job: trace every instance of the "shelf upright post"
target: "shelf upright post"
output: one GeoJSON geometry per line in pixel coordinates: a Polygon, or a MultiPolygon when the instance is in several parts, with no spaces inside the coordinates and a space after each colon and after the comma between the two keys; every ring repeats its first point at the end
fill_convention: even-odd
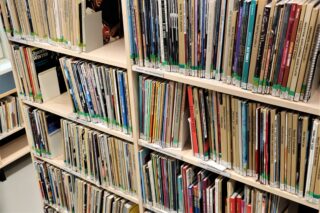
{"type": "MultiPolygon", "coordinates": [[[[16,87],[17,92],[17,96],[20,102],[19,107],[20,107],[20,111],[22,115],[23,125],[25,126],[25,130],[29,147],[31,151],[31,158],[33,163],[34,161],[34,157],[32,151],[32,143],[33,139],[32,135],[31,130],[28,125],[26,125],[27,118],[24,111],[23,102],[22,102],[20,94],[21,94],[21,89],[19,86],[19,78],[17,72],[16,63],[15,65],[14,57],[11,46],[10,46],[8,38],[5,34],[6,33],[0,33],[1,35],[1,39],[3,43],[3,48],[9,50],[7,56],[11,63],[14,80],[16,87]]],[[[0,29],[4,31],[4,27],[2,21],[0,21],[0,29]]]]}
{"type": "Polygon", "coordinates": [[[136,79],[137,79],[137,73],[132,71],[132,67],[130,57],[130,45],[128,27],[129,27],[128,23],[127,8],[127,0],[121,0],[122,8],[123,25],[124,33],[125,45],[125,49],[127,61],[127,69],[129,92],[130,105],[132,125],[132,134],[134,147],[135,159],[136,180],[137,192],[139,208],[140,213],[144,213],[144,209],[142,200],[140,179],[140,173],[138,155],[139,147],[138,143],[139,137],[139,132],[138,113],[139,113],[136,102],[138,98],[137,93],[137,89],[138,87],[136,79]]]}

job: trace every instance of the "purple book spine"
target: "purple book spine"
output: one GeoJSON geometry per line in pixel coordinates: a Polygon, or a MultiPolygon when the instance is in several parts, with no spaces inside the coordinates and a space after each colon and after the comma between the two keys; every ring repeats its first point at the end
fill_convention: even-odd
{"type": "Polygon", "coordinates": [[[239,16],[237,28],[236,46],[236,50],[234,54],[234,58],[233,71],[233,76],[236,80],[237,78],[237,71],[238,57],[240,52],[240,48],[241,40],[240,41],[241,35],[242,16],[243,14],[243,9],[242,5],[239,9],[239,16]]]}

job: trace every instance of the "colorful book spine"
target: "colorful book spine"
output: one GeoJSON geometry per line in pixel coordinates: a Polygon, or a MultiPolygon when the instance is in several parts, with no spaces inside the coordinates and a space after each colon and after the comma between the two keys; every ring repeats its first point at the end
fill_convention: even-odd
{"type": "Polygon", "coordinates": [[[196,128],[195,115],[194,111],[193,96],[192,87],[190,86],[188,86],[188,92],[189,108],[190,112],[191,126],[192,131],[191,134],[193,146],[193,151],[195,156],[199,157],[198,143],[197,138],[196,128]]]}
{"type": "Polygon", "coordinates": [[[245,51],[243,67],[242,76],[241,88],[246,89],[247,89],[248,77],[249,74],[250,60],[252,45],[254,29],[254,27],[256,12],[257,3],[256,0],[252,0],[250,6],[249,18],[248,25],[247,34],[245,51]]]}
{"type": "Polygon", "coordinates": [[[235,86],[239,80],[238,72],[237,67],[238,69],[238,63],[240,51],[241,37],[241,28],[243,23],[242,22],[243,14],[244,10],[244,6],[241,5],[239,9],[239,13],[238,18],[236,41],[235,48],[234,57],[234,61],[232,69],[232,81],[235,86]]]}

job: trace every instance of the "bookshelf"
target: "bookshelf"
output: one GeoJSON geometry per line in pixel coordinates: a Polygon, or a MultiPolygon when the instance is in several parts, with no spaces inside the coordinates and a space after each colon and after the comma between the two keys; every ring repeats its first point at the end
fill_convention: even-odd
{"type": "Polygon", "coordinates": [[[15,89],[11,89],[13,90],[10,90],[4,93],[0,94],[0,98],[3,98],[10,95],[15,94],[17,90],[15,89]]]}
{"type": "Polygon", "coordinates": [[[20,131],[21,130],[25,129],[24,128],[23,126],[21,127],[22,126],[18,127],[17,127],[13,129],[6,133],[0,134],[0,140],[4,139],[20,131]]]}
{"type": "MultiPolygon", "coordinates": [[[[121,0],[123,17],[124,33],[124,38],[115,41],[93,51],[85,53],[80,53],[57,46],[40,42],[30,41],[14,38],[9,38],[10,44],[21,44],[44,49],[82,59],[126,69],[128,74],[130,106],[132,121],[132,136],[128,135],[116,130],[108,128],[104,125],[82,120],[76,117],[73,111],[72,102],[68,93],[64,93],[42,104],[22,99],[22,107],[29,106],[54,114],[82,125],[122,139],[134,145],[135,157],[135,165],[138,171],[139,166],[138,153],[141,148],[146,148],[187,163],[234,180],[272,194],[311,208],[320,212],[320,205],[308,202],[307,200],[298,196],[276,188],[261,184],[253,178],[240,175],[233,171],[211,160],[205,161],[194,156],[190,148],[182,150],[171,148],[164,148],[157,145],[151,144],[139,137],[139,116],[138,92],[139,84],[137,80],[140,73],[168,80],[182,83],[246,99],[268,104],[286,109],[294,110],[316,116],[320,116],[320,88],[316,88],[312,93],[311,99],[307,103],[290,101],[268,95],[263,95],[244,90],[238,87],[214,80],[187,76],[178,73],[170,72],[167,70],[142,67],[135,65],[131,66],[129,36],[128,27],[127,0],[121,0]]],[[[168,212],[164,210],[144,203],[143,204],[141,190],[140,173],[136,172],[137,188],[137,194],[134,196],[123,192],[112,187],[105,187],[88,178],[66,166],[62,156],[51,159],[37,156],[33,151],[31,152],[33,160],[38,159],[43,161],[98,187],[138,204],[141,213],[147,210],[159,213],[168,212]]],[[[30,129],[26,128],[27,135],[30,149],[32,146],[32,133],[30,129]]],[[[65,211],[54,206],[52,207],[63,213],[65,211]]],[[[24,112],[24,118],[26,121],[26,116],[24,112]]],[[[17,79],[16,72],[15,79],[17,79]]]]}
{"type": "Polygon", "coordinates": [[[94,123],[86,121],[80,119],[73,113],[72,104],[69,95],[70,94],[64,93],[63,94],[46,102],[42,104],[36,103],[31,101],[23,100],[21,101],[25,104],[42,110],[59,116],[83,125],[100,131],[117,137],[125,140],[131,142],[133,142],[133,138],[129,135],[125,134],[120,131],[108,128],[104,125],[98,123],[94,123]]]}
{"type": "Polygon", "coordinates": [[[9,41],[30,46],[36,47],[48,50],[75,57],[92,61],[110,65],[122,68],[127,68],[127,65],[125,57],[126,53],[125,48],[124,39],[116,40],[90,52],[78,52],[57,46],[49,44],[39,42],[24,40],[23,39],[9,38],[9,41]]]}
{"type": "MultiPolygon", "coordinates": [[[[13,128],[6,132],[0,133],[0,171],[2,174],[4,168],[15,161],[24,156],[28,154],[30,151],[28,144],[27,139],[25,134],[21,135],[20,133],[24,130],[24,126],[17,126],[13,128]]],[[[8,49],[4,48],[4,57],[0,61],[0,79],[2,76],[1,84],[2,88],[0,94],[0,99],[17,94],[17,90],[12,82],[12,75],[8,78],[9,75],[12,70],[11,60],[7,57],[9,56],[8,49]]],[[[0,45],[4,45],[1,47],[6,47],[6,37],[3,31],[0,32],[1,41],[0,45]]]]}
{"type": "Polygon", "coordinates": [[[262,190],[282,197],[295,202],[309,207],[314,209],[318,209],[318,204],[313,204],[297,196],[281,190],[276,188],[273,188],[269,186],[261,184],[254,179],[254,178],[242,176],[231,170],[211,160],[207,161],[202,160],[193,156],[192,150],[182,150],[182,151],[172,148],[162,148],[158,145],[154,145],[140,139],[139,141],[139,145],[146,148],[159,152],[163,154],[188,163],[204,169],[212,172],[229,178],[245,184],[262,190]]]}
{"type": "Polygon", "coordinates": [[[133,195],[127,194],[115,188],[106,186],[103,186],[93,180],[89,177],[86,177],[81,174],[78,172],[76,172],[69,167],[65,165],[65,164],[61,155],[53,159],[51,159],[43,157],[36,156],[35,158],[39,159],[52,165],[77,177],[100,188],[105,189],[105,190],[124,198],[135,203],[139,203],[139,201],[137,197],[133,195]]]}
{"type": "Polygon", "coordinates": [[[140,67],[135,65],[131,68],[135,72],[142,73],[154,76],[173,81],[178,82],[185,83],[194,86],[223,93],[239,97],[246,99],[281,107],[311,114],[318,116],[320,116],[320,88],[318,88],[313,91],[311,99],[307,103],[301,102],[296,102],[290,101],[269,95],[264,95],[245,90],[235,86],[226,84],[220,81],[215,80],[198,78],[189,76],[185,76],[182,74],[172,72],[168,72],[164,70],[144,67],[140,67]]]}

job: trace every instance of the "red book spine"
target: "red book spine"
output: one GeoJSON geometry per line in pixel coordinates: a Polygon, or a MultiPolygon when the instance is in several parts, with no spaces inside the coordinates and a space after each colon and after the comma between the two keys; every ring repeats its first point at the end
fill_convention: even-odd
{"type": "Polygon", "coordinates": [[[207,211],[207,204],[206,206],[207,202],[206,191],[208,184],[208,178],[205,178],[202,182],[202,209],[204,213],[208,212],[207,211]]]}
{"type": "Polygon", "coordinates": [[[236,199],[236,211],[237,213],[241,213],[242,205],[242,200],[241,196],[238,196],[236,199]]]}
{"type": "Polygon", "coordinates": [[[252,208],[251,204],[247,204],[246,209],[246,213],[251,213],[252,212],[252,208]]]}
{"type": "Polygon", "coordinates": [[[163,192],[162,190],[164,201],[164,205],[165,207],[169,207],[168,191],[167,182],[166,183],[167,179],[167,174],[166,167],[165,163],[166,165],[166,160],[162,158],[161,159],[161,166],[162,184],[162,188],[163,192]]]}
{"type": "Polygon", "coordinates": [[[195,156],[199,156],[198,144],[197,140],[196,127],[194,113],[193,97],[192,90],[192,86],[188,86],[188,94],[189,108],[190,112],[191,128],[191,134],[193,146],[193,152],[195,156]]]}
{"type": "MultiPolygon", "coordinates": [[[[296,38],[296,35],[299,23],[301,10],[302,5],[297,5],[293,5],[291,9],[292,10],[296,6],[293,22],[292,26],[292,30],[291,35],[289,49],[286,66],[285,69],[285,75],[282,84],[283,87],[286,87],[289,75],[291,62],[292,56],[293,51],[296,38]]],[[[290,20],[291,22],[291,18],[290,16],[290,20]]],[[[290,25],[290,22],[289,23],[290,25]]]]}
{"type": "Polygon", "coordinates": [[[188,189],[187,182],[186,171],[188,167],[186,166],[184,166],[182,170],[183,186],[183,192],[184,204],[184,208],[185,212],[188,212],[188,194],[187,196],[188,189]]]}
{"type": "Polygon", "coordinates": [[[285,45],[282,56],[281,65],[279,74],[278,83],[281,86],[286,76],[288,76],[288,73],[285,73],[285,69],[288,55],[290,43],[290,40],[292,32],[292,28],[295,18],[296,6],[297,5],[293,4],[290,11],[290,15],[287,30],[286,32],[285,45]]]}
{"type": "Polygon", "coordinates": [[[229,200],[230,205],[228,206],[230,207],[229,212],[232,213],[236,213],[236,201],[235,197],[230,197],[229,200]]]}
{"type": "MultiPolygon", "coordinates": [[[[35,87],[33,81],[34,81],[32,75],[31,71],[31,67],[29,59],[29,55],[28,54],[27,49],[25,46],[23,49],[23,54],[26,62],[28,74],[30,81],[32,91],[33,95],[33,96],[37,95],[35,89],[35,87]]],[[[28,95],[30,95],[29,93],[28,95]]]]}

